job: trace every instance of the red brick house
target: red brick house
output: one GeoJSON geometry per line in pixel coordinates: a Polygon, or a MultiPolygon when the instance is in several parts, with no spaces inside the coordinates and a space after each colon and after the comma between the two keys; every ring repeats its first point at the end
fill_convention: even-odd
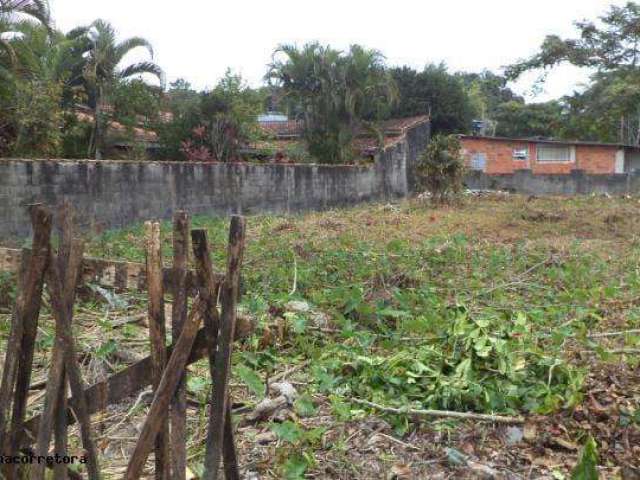
{"type": "Polygon", "coordinates": [[[482,171],[489,175],[510,174],[519,169],[529,169],[534,174],[569,174],[573,170],[582,170],[590,174],[605,174],[624,173],[640,169],[640,149],[619,144],[611,144],[594,142],[504,138],[461,135],[460,139],[465,160],[470,169],[482,171]]]}

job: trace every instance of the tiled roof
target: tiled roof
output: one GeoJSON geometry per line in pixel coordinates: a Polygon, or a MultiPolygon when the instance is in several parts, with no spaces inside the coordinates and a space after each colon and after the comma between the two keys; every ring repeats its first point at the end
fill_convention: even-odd
{"type": "MultiPolygon", "coordinates": [[[[109,121],[107,135],[115,140],[115,146],[126,144],[120,140],[129,133],[127,127],[120,123],[115,121],[109,121]]],[[[151,144],[159,142],[157,132],[139,127],[133,127],[133,133],[135,141],[151,144]]],[[[93,115],[84,111],[75,111],[76,117],[80,122],[91,123],[95,120],[93,115]]]]}

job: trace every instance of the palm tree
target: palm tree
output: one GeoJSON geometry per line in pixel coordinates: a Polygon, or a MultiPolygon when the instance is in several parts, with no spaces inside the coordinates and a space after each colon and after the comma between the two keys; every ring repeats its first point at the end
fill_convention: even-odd
{"type": "Polygon", "coordinates": [[[315,43],[310,43],[301,48],[290,45],[281,46],[276,51],[267,78],[282,87],[286,95],[299,103],[303,111],[305,119],[305,134],[311,154],[329,161],[344,163],[351,160],[353,138],[362,127],[372,129],[373,122],[383,116],[397,97],[397,89],[384,64],[384,58],[377,50],[371,50],[355,45],[346,53],[315,43]]]}
{"type": "Polygon", "coordinates": [[[20,24],[38,22],[50,30],[52,25],[49,5],[47,0],[0,0],[0,79],[6,82],[12,78],[12,74],[17,64],[17,56],[12,44],[12,40],[20,29],[20,24]]]}
{"type": "Polygon", "coordinates": [[[18,22],[23,19],[34,20],[48,27],[51,27],[51,17],[49,3],[47,0],[0,0],[0,18],[7,20],[11,23],[18,22]]]}
{"type": "Polygon", "coordinates": [[[41,23],[47,30],[51,30],[51,19],[49,5],[47,0],[0,0],[0,154],[6,148],[13,135],[14,127],[12,123],[9,105],[15,98],[15,90],[20,73],[19,54],[14,45],[20,28],[28,24],[41,23]]]}
{"type": "Polygon", "coordinates": [[[153,60],[153,49],[151,45],[146,39],[139,37],[133,37],[117,43],[115,29],[107,22],[102,20],[95,20],[88,29],[85,35],[87,42],[87,47],[83,72],[84,81],[94,110],[94,128],[89,154],[94,154],[96,159],[101,159],[106,131],[103,124],[104,108],[108,101],[110,92],[117,83],[135,76],[149,74],[155,77],[163,84],[163,71],[159,66],[151,61],[145,61],[121,67],[122,61],[128,53],[137,48],[146,48],[153,60]]]}

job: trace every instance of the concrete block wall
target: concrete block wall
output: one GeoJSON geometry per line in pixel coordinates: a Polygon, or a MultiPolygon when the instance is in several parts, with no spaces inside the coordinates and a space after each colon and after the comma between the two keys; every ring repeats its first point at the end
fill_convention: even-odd
{"type": "Polygon", "coordinates": [[[215,164],[180,162],[89,161],[0,159],[0,242],[27,236],[31,230],[26,206],[37,202],[55,206],[68,199],[76,208],[78,221],[86,228],[100,231],[150,219],[168,219],[179,208],[194,214],[216,215],[270,213],[291,213],[351,206],[364,202],[387,201],[407,196],[410,192],[407,165],[428,140],[429,126],[424,124],[407,133],[404,139],[382,152],[372,166],[257,164],[215,164]]]}
{"type": "Polygon", "coordinates": [[[537,174],[527,169],[522,169],[510,174],[489,175],[479,171],[471,171],[466,174],[465,185],[471,189],[481,189],[502,190],[531,195],[568,195],[600,193],[606,193],[614,195],[635,194],[640,193],[640,173],[610,174],[591,174],[581,170],[574,170],[567,174],[537,174]]]}

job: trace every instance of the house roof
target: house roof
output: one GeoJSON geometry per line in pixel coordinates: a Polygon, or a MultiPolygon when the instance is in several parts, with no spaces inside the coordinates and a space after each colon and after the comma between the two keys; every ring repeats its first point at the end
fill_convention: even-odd
{"type": "MultiPolygon", "coordinates": [[[[107,135],[111,138],[115,146],[128,146],[129,144],[128,140],[126,139],[129,131],[125,125],[115,121],[109,121],[108,126],[107,135]]],[[[158,141],[158,134],[154,131],[138,127],[133,127],[132,132],[135,141],[148,144],[156,144],[158,141]]],[[[93,114],[77,109],[75,112],[76,117],[79,121],[87,123],[93,123],[94,119],[93,114]]]]}
{"type": "Polygon", "coordinates": [[[637,146],[620,143],[612,143],[592,141],[570,140],[553,139],[537,137],[509,137],[491,136],[469,135],[461,134],[457,136],[462,139],[472,139],[485,140],[530,143],[537,143],[561,145],[592,146],[610,147],[619,148],[640,148],[637,146]]]}

